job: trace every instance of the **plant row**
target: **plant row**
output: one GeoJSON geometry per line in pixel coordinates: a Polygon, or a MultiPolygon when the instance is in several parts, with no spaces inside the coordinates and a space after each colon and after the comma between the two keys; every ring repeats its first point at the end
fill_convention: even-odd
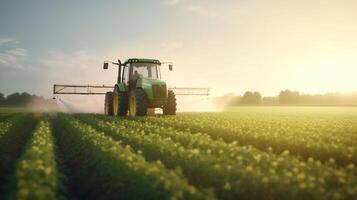
{"type": "Polygon", "coordinates": [[[2,134],[0,137],[0,199],[3,199],[6,195],[8,191],[13,188],[7,188],[12,184],[8,184],[14,171],[16,161],[20,156],[27,142],[32,135],[32,131],[36,123],[36,121],[32,115],[33,114],[25,114],[19,113],[12,116],[4,122],[6,125],[3,124],[4,129],[2,134]]]}
{"type": "Polygon", "coordinates": [[[53,138],[49,121],[47,120],[41,120],[38,124],[22,155],[17,162],[14,175],[16,185],[13,194],[11,194],[14,199],[53,199],[57,198],[59,183],[59,173],[57,169],[53,138]]]}
{"type": "Polygon", "coordinates": [[[4,121],[6,122],[0,122],[0,139],[1,141],[1,137],[9,131],[12,125],[12,123],[8,121],[4,121]]]}
{"type": "Polygon", "coordinates": [[[342,165],[357,164],[357,140],[354,139],[357,132],[357,121],[354,119],[340,119],[309,118],[302,116],[298,117],[294,116],[286,117],[265,115],[267,116],[242,116],[235,113],[223,114],[217,114],[207,113],[205,114],[195,114],[179,115],[174,118],[169,116],[141,118],[142,121],[150,122],[165,127],[173,127],[180,130],[189,131],[193,133],[201,132],[206,133],[215,140],[220,138],[229,143],[235,141],[243,145],[251,145],[262,150],[271,149],[276,153],[280,153],[288,149],[291,154],[298,155],[306,158],[312,157],[319,160],[326,161],[331,159],[342,165]]]}
{"type": "Polygon", "coordinates": [[[78,196],[85,199],[186,199],[210,199],[214,197],[209,194],[203,194],[200,190],[189,184],[185,178],[178,170],[167,170],[161,162],[148,163],[140,153],[136,153],[130,146],[124,145],[119,141],[115,141],[101,132],[97,131],[90,126],[80,122],[72,117],[60,114],[57,127],[61,127],[61,130],[57,129],[56,135],[59,142],[59,146],[62,150],[66,158],[68,166],[72,168],[73,174],[72,179],[77,180],[78,196]]]}
{"type": "Polygon", "coordinates": [[[0,113],[0,122],[4,122],[12,116],[15,114],[9,113],[0,113]]]}
{"type": "Polygon", "coordinates": [[[336,167],[333,163],[325,164],[311,159],[307,162],[292,157],[287,150],[281,155],[264,152],[248,146],[238,146],[236,142],[228,144],[221,140],[212,140],[207,134],[193,134],[183,131],[178,131],[169,127],[168,128],[147,122],[111,118],[100,116],[95,117],[87,115],[77,117],[94,126],[117,140],[129,145],[138,151],[142,152],[149,161],[160,160],[169,168],[180,167],[190,182],[199,187],[212,188],[219,199],[235,199],[239,198],[248,199],[339,199],[352,198],[357,192],[357,181],[353,165],[343,168],[336,167]]]}
{"type": "Polygon", "coordinates": [[[15,114],[17,115],[5,113],[1,113],[0,118],[0,141],[2,137],[3,136],[10,131],[13,126],[18,127],[22,125],[24,118],[27,115],[21,114],[15,114]]]}

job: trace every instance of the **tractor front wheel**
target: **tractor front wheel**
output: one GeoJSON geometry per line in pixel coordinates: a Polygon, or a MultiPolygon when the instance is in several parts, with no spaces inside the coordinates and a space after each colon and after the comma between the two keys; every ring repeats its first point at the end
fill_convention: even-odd
{"type": "Polygon", "coordinates": [[[120,92],[119,95],[119,106],[118,115],[121,116],[126,116],[128,112],[128,93],[126,92],[120,92]]]}
{"type": "Polygon", "coordinates": [[[163,114],[166,115],[175,115],[176,113],[177,108],[175,107],[177,106],[176,99],[175,95],[173,91],[169,90],[168,93],[168,98],[166,103],[163,107],[163,114]]]}
{"type": "Polygon", "coordinates": [[[147,103],[148,105],[147,99],[145,93],[142,89],[137,88],[133,90],[132,90],[129,97],[129,115],[132,116],[145,116],[147,113],[147,103]]]}
{"type": "Polygon", "coordinates": [[[107,92],[105,95],[104,113],[106,115],[113,116],[113,92],[107,92]]]}
{"type": "Polygon", "coordinates": [[[113,98],[113,105],[114,103],[113,110],[113,115],[118,116],[124,116],[127,114],[128,110],[128,97],[127,92],[120,92],[118,88],[116,87],[114,91],[113,98]]]}

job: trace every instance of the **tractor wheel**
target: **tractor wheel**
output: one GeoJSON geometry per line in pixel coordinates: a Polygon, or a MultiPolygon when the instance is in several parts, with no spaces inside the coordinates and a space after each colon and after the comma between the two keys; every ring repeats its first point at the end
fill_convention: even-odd
{"type": "Polygon", "coordinates": [[[148,104],[145,92],[141,89],[137,88],[133,90],[132,90],[130,94],[129,101],[129,115],[132,116],[145,116],[147,113],[147,104],[148,104]]]}
{"type": "Polygon", "coordinates": [[[120,116],[126,116],[128,112],[128,93],[126,92],[121,92],[119,93],[119,97],[118,101],[119,99],[118,114],[120,116]]]}
{"type": "Polygon", "coordinates": [[[166,115],[175,115],[176,113],[176,109],[177,111],[176,106],[177,106],[176,99],[175,95],[173,91],[169,90],[168,93],[168,98],[166,103],[163,107],[163,114],[166,115]]]}
{"type": "Polygon", "coordinates": [[[128,110],[128,100],[127,93],[125,92],[121,92],[116,88],[115,88],[113,96],[113,114],[116,116],[124,116],[127,114],[128,110]]]}
{"type": "Polygon", "coordinates": [[[106,115],[113,116],[113,92],[108,92],[105,94],[105,98],[104,113],[106,115]]]}

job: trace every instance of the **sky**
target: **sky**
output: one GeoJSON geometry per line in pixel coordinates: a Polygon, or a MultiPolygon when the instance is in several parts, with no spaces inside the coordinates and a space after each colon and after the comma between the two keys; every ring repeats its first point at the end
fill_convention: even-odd
{"type": "Polygon", "coordinates": [[[93,1],[95,0],[57,1],[31,0],[26,1],[14,0],[0,0],[0,92],[7,94],[14,92],[28,92],[51,97],[53,84],[99,84],[114,85],[117,73],[115,66],[105,72],[102,68],[103,61],[108,60],[126,59],[132,57],[154,58],[174,63],[174,71],[169,71],[166,67],[162,66],[162,78],[168,82],[169,86],[184,87],[210,87],[212,95],[217,96],[232,92],[242,94],[248,90],[261,92],[265,96],[276,95],[282,90],[287,88],[305,93],[350,92],[357,90],[357,1],[349,0],[269,0],[153,0],[149,1],[139,0],[123,1],[119,0],[93,1]]]}

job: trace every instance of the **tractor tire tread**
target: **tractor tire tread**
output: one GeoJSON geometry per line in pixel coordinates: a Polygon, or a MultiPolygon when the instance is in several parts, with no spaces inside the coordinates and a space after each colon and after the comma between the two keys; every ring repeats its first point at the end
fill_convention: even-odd
{"type": "Polygon", "coordinates": [[[119,92],[118,101],[118,116],[126,116],[128,111],[128,93],[126,92],[119,92]]]}
{"type": "Polygon", "coordinates": [[[108,92],[105,94],[105,98],[104,113],[106,115],[112,116],[114,115],[113,100],[113,92],[108,92]]]}
{"type": "Polygon", "coordinates": [[[176,115],[177,108],[176,97],[173,91],[171,90],[169,90],[168,93],[168,98],[166,103],[163,107],[163,114],[166,115],[176,115]]]}
{"type": "Polygon", "coordinates": [[[147,115],[147,108],[148,104],[147,99],[145,92],[141,89],[139,88],[137,88],[133,90],[133,94],[135,95],[136,103],[136,116],[143,116],[147,115]]]}

